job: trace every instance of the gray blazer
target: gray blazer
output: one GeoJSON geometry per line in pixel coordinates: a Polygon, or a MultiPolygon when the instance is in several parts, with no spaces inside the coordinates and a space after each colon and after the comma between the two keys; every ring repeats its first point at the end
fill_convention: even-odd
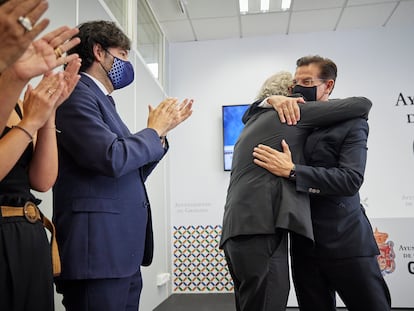
{"type": "Polygon", "coordinates": [[[367,118],[372,104],[367,98],[359,97],[351,97],[351,98],[332,100],[328,102],[310,102],[300,105],[301,113],[301,119],[296,126],[289,126],[280,122],[276,112],[272,109],[255,109],[256,102],[249,111],[254,115],[250,115],[246,124],[236,143],[233,155],[232,169],[225,206],[220,247],[230,238],[241,235],[274,234],[277,228],[285,229],[301,235],[314,241],[308,194],[304,192],[297,192],[295,182],[276,176],[253,163],[252,149],[259,144],[264,144],[281,151],[281,140],[285,139],[291,150],[294,164],[304,164],[303,148],[307,137],[316,127],[324,127],[353,118],[367,118]]]}

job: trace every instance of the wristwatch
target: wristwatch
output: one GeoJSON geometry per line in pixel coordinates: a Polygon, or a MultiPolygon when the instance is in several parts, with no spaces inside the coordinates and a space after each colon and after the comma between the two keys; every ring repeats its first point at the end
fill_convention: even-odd
{"type": "Polygon", "coordinates": [[[293,166],[289,174],[289,175],[288,179],[291,180],[296,180],[296,168],[294,163],[293,166]]]}

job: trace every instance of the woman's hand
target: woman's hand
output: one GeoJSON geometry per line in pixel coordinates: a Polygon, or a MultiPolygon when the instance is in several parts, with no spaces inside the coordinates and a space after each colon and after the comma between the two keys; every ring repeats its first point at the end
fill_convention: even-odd
{"type": "Polygon", "coordinates": [[[17,78],[23,81],[27,81],[32,78],[52,70],[57,67],[70,62],[79,57],[76,53],[65,57],[64,53],[81,42],[79,38],[71,38],[80,31],[76,28],[70,28],[66,26],[63,26],[47,34],[42,38],[31,43],[23,55],[15,62],[11,68],[14,72],[17,78]]]}
{"type": "Polygon", "coordinates": [[[81,60],[82,59],[78,58],[69,62],[65,69],[63,73],[63,82],[64,86],[61,94],[56,103],[56,108],[62,104],[70,95],[74,89],[78,82],[80,78],[80,76],[78,73],[81,66],[81,60]]]}
{"type": "Polygon", "coordinates": [[[41,128],[54,112],[56,108],[56,104],[62,93],[65,87],[63,80],[63,73],[59,73],[49,74],[42,79],[35,89],[29,85],[24,97],[23,107],[24,115],[20,124],[31,133],[35,133],[40,128],[41,128]]]}
{"type": "Polygon", "coordinates": [[[24,1],[18,0],[10,0],[0,6],[0,40],[1,44],[0,55],[0,72],[13,64],[26,50],[32,41],[49,25],[49,19],[43,19],[38,22],[39,18],[45,13],[48,7],[47,1],[41,0],[28,0],[24,1]],[[26,31],[22,25],[17,21],[21,17],[25,17],[29,19],[33,25],[32,30],[26,31]]]}

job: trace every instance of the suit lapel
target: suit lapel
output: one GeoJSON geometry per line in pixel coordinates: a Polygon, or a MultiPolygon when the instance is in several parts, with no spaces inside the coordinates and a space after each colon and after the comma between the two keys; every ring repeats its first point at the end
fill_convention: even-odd
{"type": "Polygon", "coordinates": [[[102,91],[98,86],[92,79],[85,75],[81,75],[81,79],[80,82],[84,83],[87,87],[91,89],[91,92],[97,96],[97,102],[102,114],[102,116],[106,124],[110,127],[112,131],[120,136],[126,136],[130,135],[130,131],[124,123],[117,112],[115,106],[115,102],[112,97],[110,98],[105,94],[102,91]]]}

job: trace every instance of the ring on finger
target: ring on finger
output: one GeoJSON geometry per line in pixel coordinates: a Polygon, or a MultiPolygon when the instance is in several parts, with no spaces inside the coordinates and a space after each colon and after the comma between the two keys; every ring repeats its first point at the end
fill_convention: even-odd
{"type": "Polygon", "coordinates": [[[18,22],[22,25],[25,30],[29,32],[30,31],[33,29],[33,26],[29,18],[25,16],[21,16],[18,18],[18,22]]]}
{"type": "Polygon", "coordinates": [[[57,47],[54,51],[57,59],[61,57],[64,53],[60,47],[57,47]]]}
{"type": "Polygon", "coordinates": [[[53,95],[55,93],[56,89],[52,88],[50,90],[49,88],[46,92],[50,95],[53,95]]]}

